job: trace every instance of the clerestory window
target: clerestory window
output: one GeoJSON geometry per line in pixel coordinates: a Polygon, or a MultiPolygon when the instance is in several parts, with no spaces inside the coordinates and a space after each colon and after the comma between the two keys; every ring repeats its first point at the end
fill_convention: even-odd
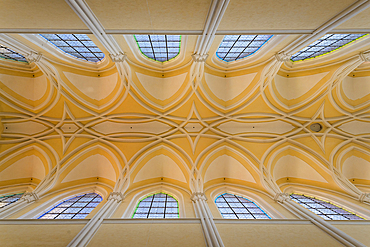
{"type": "Polygon", "coordinates": [[[251,55],[260,49],[273,35],[226,35],[220,45],[216,53],[217,57],[224,61],[229,62],[235,61],[246,57],[251,55]]]}
{"type": "Polygon", "coordinates": [[[23,62],[27,62],[26,58],[20,54],[17,53],[6,47],[2,45],[0,45],[0,57],[6,59],[17,61],[23,62]]]}
{"type": "Polygon", "coordinates": [[[216,198],[215,202],[219,210],[223,217],[227,219],[272,219],[258,206],[252,201],[242,197],[227,193],[225,193],[216,198]]]}
{"type": "Polygon", "coordinates": [[[327,34],[301,50],[292,56],[291,59],[293,61],[300,61],[318,57],[329,53],[339,49],[350,43],[363,37],[368,34],[327,34]]]}
{"type": "Polygon", "coordinates": [[[73,56],[77,58],[82,59],[87,61],[96,62],[100,61],[104,58],[104,54],[86,34],[40,34],[40,36],[44,38],[50,42],[55,46],[64,52],[73,56]]]}
{"type": "Polygon", "coordinates": [[[44,214],[39,217],[39,219],[83,219],[102,201],[102,197],[95,193],[87,193],[89,194],[80,195],[64,201],[55,206],[50,210],[44,214]]]}
{"type": "Polygon", "coordinates": [[[176,199],[169,195],[164,193],[158,193],[149,196],[143,199],[139,202],[132,218],[179,218],[179,212],[178,203],[176,199]]]}
{"type": "Polygon", "coordinates": [[[170,60],[174,58],[179,54],[181,45],[181,35],[134,35],[137,44],[142,54],[150,59],[161,62],[165,62],[170,60]]]}
{"type": "Polygon", "coordinates": [[[315,197],[308,196],[301,194],[291,194],[290,196],[292,200],[319,216],[326,220],[363,220],[363,218],[355,214],[330,202],[315,198],[315,197]]]}
{"type": "Polygon", "coordinates": [[[20,193],[16,194],[12,194],[0,196],[0,209],[13,203],[19,200],[23,195],[23,193],[20,193]]]}

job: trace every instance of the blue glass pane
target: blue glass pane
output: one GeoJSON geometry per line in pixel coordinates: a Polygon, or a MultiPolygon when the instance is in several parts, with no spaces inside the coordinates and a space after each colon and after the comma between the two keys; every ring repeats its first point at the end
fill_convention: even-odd
{"type": "Polygon", "coordinates": [[[253,202],[245,198],[231,194],[226,193],[217,197],[215,202],[223,218],[228,219],[271,219],[264,211],[253,202]]]}
{"type": "Polygon", "coordinates": [[[319,216],[326,220],[362,220],[365,219],[351,212],[333,204],[316,198],[298,194],[291,194],[290,196],[292,200],[319,216]]]}
{"type": "Polygon", "coordinates": [[[163,62],[168,61],[174,58],[178,55],[180,51],[181,41],[181,35],[134,35],[138,46],[141,52],[147,57],[156,61],[163,62]]]}
{"type": "Polygon", "coordinates": [[[2,208],[6,206],[19,200],[23,195],[23,193],[18,193],[20,194],[12,194],[4,196],[1,196],[0,199],[0,208],[2,208]]]}
{"type": "Polygon", "coordinates": [[[179,218],[178,207],[178,202],[174,198],[169,195],[162,193],[151,195],[147,197],[140,201],[135,211],[133,218],[179,218]]]}
{"type": "Polygon", "coordinates": [[[270,219],[270,217],[259,207],[253,202],[245,198],[231,194],[227,193],[221,195],[217,198],[216,198],[215,202],[220,212],[224,218],[229,219],[270,219]]]}
{"type": "Polygon", "coordinates": [[[221,60],[228,62],[235,61],[251,55],[261,48],[273,35],[226,35],[220,45],[216,54],[221,60]]]}
{"type": "Polygon", "coordinates": [[[0,56],[1,58],[13,60],[23,62],[27,62],[26,58],[20,54],[19,54],[4,46],[0,45],[0,56]]]}
{"type": "Polygon", "coordinates": [[[54,207],[46,213],[39,217],[39,219],[83,219],[102,201],[102,197],[100,195],[93,193],[82,195],[74,197],[59,204],[54,207]],[[90,205],[93,203],[95,205],[90,205]]]}
{"type": "Polygon", "coordinates": [[[301,50],[292,56],[291,59],[293,61],[299,61],[317,57],[328,53],[338,49],[358,39],[363,37],[368,34],[327,34],[301,50]]]}
{"type": "Polygon", "coordinates": [[[66,53],[78,58],[81,59],[93,62],[97,62],[100,61],[104,58],[104,54],[94,43],[87,35],[83,34],[41,34],[39,35],[51,42],[54,45],[66,53]]]}

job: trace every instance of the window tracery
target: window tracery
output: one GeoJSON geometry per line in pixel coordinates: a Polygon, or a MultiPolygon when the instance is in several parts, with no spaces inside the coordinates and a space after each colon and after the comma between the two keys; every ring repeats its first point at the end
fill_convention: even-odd
{"type": "Polygon", "coordinates": [[[229,62],[235,61],[246,57],[251,55],[260,49],[273,35],[226,35],[220,45],[216,53],[217,57],[224,61],[229,62]]]}
{"type": "Polygon", "coordinates": [[[22,197],[24,193],[19,193],[17,194],[12,194],[8,195],[0,196],[0,209],[3,208],[8,205],[13,203],[17,201],[22,197]]]}
{"type": "Polygon", "coordinates": [[[363,37],[368,34],[326,34],[326,35],[294,54],[291,58],[292,61],[300,61],[318,57],[329,53],[339,49],[346,45],[363,37]]]}
{"type": "Polygon", "coordinates": [[[17,53],[6,47],[2,45],[0,45],[0,57],[6,59],[15,60],[13,61],[27,62],[26,58],[20,54],[17,53]]]}
{"type": "Polygon", "coordinates": [[[60,203],[55,206],[50,210],[44,214],[39,217],[39,219],[83,219],[102,201],[102,197],[95,193],[87,193],[89,194],[80,195],[64,201],[60,203]]]}
{"type": "Polygon", "coordinates": [[[179,212],[178,203],[176,199],[169,195],[164,193],[158,193],[149,196],[143,199],[139,202],[132,218],[179,218],[179,212]]]}
{"type": "Polygon", "coordinates": [[[55,46],[64,52],[80,59],[93,62],[99,62],[104,58],[104,54],[86,34],[40,34],[40,36],[44,38],[50,42],[55,46]]]}
{"type": "Polygon", "coordinates": [[[301,194],[291,194],[290,196],[292,200],[319,216],[326,220],[362,220],[365,219],[347,210],[327,201],[308,196],[301,194]]]}
{"type": "Polygon", "coordinates": [[[137,44],[142,54],[150,59],[161,62],[165,62],[170,60],[174,58],[179,54],[181,45],[181,35],[134,35],[137,44]]]}
{"type": "Polygon", "coordinates": [[[219,210],[223,217],[227,219],[271,219],[263,210],[252,201],[242,197],[227,193],[225,193],[216,198],[215,202],[219,210]]]}

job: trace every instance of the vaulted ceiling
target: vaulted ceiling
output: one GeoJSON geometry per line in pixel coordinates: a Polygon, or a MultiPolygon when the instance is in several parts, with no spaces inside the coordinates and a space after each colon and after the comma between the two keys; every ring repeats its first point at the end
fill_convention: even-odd
{"type": "Polygon", "coordinates": [[[81,186],[97,184],[107,189],[124,192],[159,183],[166,183],[191,191],[201,191],[223,184],[230,184],[273,194],[293,185],[325,189],[357,197],[370,189],[370,80],[369,35],[331,53],[309,60],[294,62],[289,59],[291,55],[328,33],[369,33],[370,1],[339,0],[263,1],[222,0],[208,1],[195,0],[117,1],[76,0],[12,1],[1,0],[2,14],[0,18],[0,44],[26,57],[29,63],[0,59],[0,115],[1,119],[0,160],[0,189],[28,185],[33,186],[39,194],[81,186]],[[74,58],[39,38],[38,33],[86,33],[105,55],[104,59],[96,63],[74,58]],[[175,58],[164,63],[151,60],[141,54],[132,34],[182,34],[180,54],[175,58]],[[272,38],[253,55],[233,62],[221,61],[215,53],[226,34],[273,34],[272,38]],[[317,132],[310,128],[316,122],[323,128],[317,132]]]}

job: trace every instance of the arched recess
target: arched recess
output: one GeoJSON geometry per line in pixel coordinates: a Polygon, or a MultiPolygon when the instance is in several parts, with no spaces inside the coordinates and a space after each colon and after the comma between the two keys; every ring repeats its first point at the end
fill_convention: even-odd
{"type": "Polygon", "coordinates": [[[345,149],[338,155],[337,162],[336,166],[347,179],[352,183],[357,186],[366,186],[370,185],[370,152],[366,150],[356,146],[352,146],[345,149]]]}
{"type": "Polygon", "coordinates": [[[38,111],[45,108],[51,101],[55,96],[55,92],[54,87],[47,76],[40,71],[31,74],[27,71],[29,73],[18,72],[16,76],[10,71],[6,73],[0,73],[0,93],[2,96],[0,99],[5,102],[11,102],[11,104],[18,105],[26,109],[34,111],[38,111]]]}
{"type": "Polygon", "coordinates": [[[228,146],[222,146],[215,149],[206,156],[203,161],[199,169],[203,183],[204,188],[215,185],[221,183],[238,184],[251,187],[258,189],[263,190],[265,189],[260,181],[260,174],[257,168],[247,157],[237,150],[228,146]]]}
{"type": "Polygon", "coordinates": [[[216,208],[218,210],[212,210],[213,214],[216,214],[215,217],[222,218],[221,214],[217,208],[215,201],[217,197],[225,193],[234,194],[232,195],[240,196],[254,202],[256,204],[272,218],[281,219],[286,218],[281,213],[268,202],[260,196],[264,196],[271,197],[267,193],[263,191],[255,190],[251,191],[250,189],[242,188],[238,188],[233,186],[227,185],[223,185],[225,186],[211,188],[205,192],[209,197],[208,204],[212,204],[212,208],[216,208]]]}
{"type": "Polygon", "coordinates": [[[370,95],[370,76],[357,76],[347,75],[341,82],[337,88],[337,93],[336,95],[341,103],[352,110],[358,110],[369,105],[370,95]]]}
{"type": "Polygon", "coordinates": [[[26,147],[11,154],[7,156],[2,160],[0,162],[0,186],[22,186],[29,185],[32,187],[36,187],[44,178],[49,172],[52,168],[52,164],[50,158],[44,150],[39,147],[35,145],[31,145],[26,147]]]}
{"type": "Polygon", "coordinates": [[[87,186],[80,186],[76,188],[71,188],[53,192],[47,194],[42,196],[39,201],[36,202],[38,205],[30,210],[19,217],[19,219],[37,219],[42,215],[47,212],[56,205],[60,203],[73,197],[89,193],[96,193],[102,196],[103,200],[98,207],[95,208],[91,214],[95,213],[103,206],[101,205],[105,203],[108,196],[111,191],[106,189],[102,186],[96,185],[91,185],[87,186]]]}
{"type": "Polygon", "coordinates": [[[327,71],[322,72],[318,73],[314,71],[310,71],[303,74],[301,73],[292,75],[291,73],[288,77],[277,74],[275,76],[272,84],[271,85],[271,97],[282,107],[286,109],[293,109],[304,105],[311,101],[318,96],[327,85],[331,77],[333,72],[327,71]]]}
{"type": "Polygon", "coordinates": [[[273,179],[280,188],[282,188],[292,183],[297,184],[304,184],[313,186],[324,187],[337,190],[339,189],[332,177],[329,169],[311,155],[300,149],[289,145],[277,150],[271,157],[268,162],[268,169],[273,179]]]}
{"type": "Polygon", "coordinates": [[[144,103],[143,106],[149,110],[154,107],[162,110],[170,108],[176,106],[185,96],[189,94],[189,90],[191,85],[188,82],[190,79],[189,69],[178,70],[175,74],[166,75],[168,76],[163,77],[163,73],[142,73],[145,71],[139,70],[138,72],[132,73],[132,78],[133,96],[138,100],[144,103]]]}
{"type": "Polygon", "coordinates": [[[159,182],[163,182],[176,185],[181,187],[187,189],[189,188],[189,184],[190,170],[188,166],[179,154],[167,146],[163,145],[160,145],[148,151],[141,156],[134,164],[131,169],[130,174],[130,183],[133,189],[134,188],[148,184],[159,182]]]}
{"type": "Polygon", "coordinates": [[[100,144],[86,148],[75,155],[67,162],[63,166],[60,170],[59,176],[54,189],[64,188],[79,185],[77,184],[99,183],[103,184],[112,189],[122,170],[121,164],[115,154],[108,148],[100,144]]]}
{"type": "Polygon", "coordinates": [[[98,72],[92,73],[87,73],[81,70],[64,71],[60,74],[63,85],[68,93],[67,98],[72,101],[76,99],[80,102],[93,110],[98,111],[112,107],[116,103],[118,99],[124,98],[126,89],[122,79],[117,71],[116,67],[112,67],[112,68],[103,73],[98,72]]]}
{"type": "Polygon", "coordinates": [[[286,186],[283,192],[289,194],[295,193],[298,194],[303,194],[312,197],[318,198],[318,199],[330,202],[338,206],[348,210],[366,219],[370,219],[370,210],[362,206],[358,202],[357,198],[352,197],[347,194],[331,190],[326,188],[325,191],[321,189],[317,188],[310,188],[305,186],[295,185],[286,186]]]}
{"type": "Polygon", "coordinates": [[[134,193],[134,195],[125,211],[121,217],[122,218],[130,218],[132,217],[139,202],[146,197],[153,194],[160,193],[164,193],[169,195],[176,199],[178,203],[179,211],[179,216],[180,218],[184,218],[186,217],[185,210],[185,200],[183,194],[180,190],[186,191],[184,192],[190,196],[189,192],[179,187],[175,188],[169,185],[161,184],[162,185],[157,185],[151,186],[148,188],[142,190],[136,189],[132,190],[124,196],[129,198],[130,194],[134,193]]]}

